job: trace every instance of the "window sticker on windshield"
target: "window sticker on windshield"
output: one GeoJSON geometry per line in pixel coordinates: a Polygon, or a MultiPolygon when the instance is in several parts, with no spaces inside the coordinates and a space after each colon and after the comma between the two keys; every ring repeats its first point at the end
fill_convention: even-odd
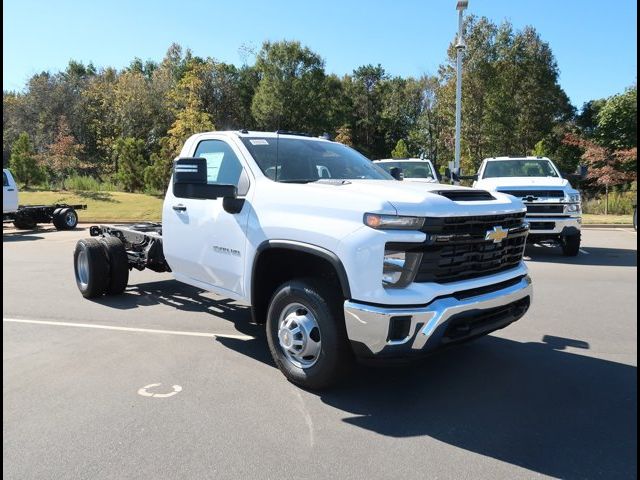
{"type": "Polygon", "coordinates": [[[268,145],[268,142],[264,139],[251,139],[249,140],[252,145],[268,145]]]}

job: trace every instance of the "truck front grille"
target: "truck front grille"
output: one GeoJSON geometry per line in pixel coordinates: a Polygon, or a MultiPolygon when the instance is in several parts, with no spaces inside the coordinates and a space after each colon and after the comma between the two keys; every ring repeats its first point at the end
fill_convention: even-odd
{"type": "Polygon", "coordinates": [[[532,197],[539,198],[562,198],[566,195],[563,190],[509,190],[498,189],[499,192],[511,195],[520,198],[532,197]]]}
{"type": "Polygon", "coordinates": [[[564,214],[564,205],[556,205],[534,204],[526,204],[527,209],[527,213],[544,214],[564,214]]]}
{"type": "Polygon", "coordinates": [[[432,282],[445,283],[480,277],[500,272],[517,266],[523,257],[528,229],[524,221],[524,213],[484,216],[437,218],[426,218],[423,230],[428,235],[425,243],[410,250],[424,253],[414,282],[432,282]],[[498,243],[485,239],[488,232],[493,231],[495,227],[501,227],[509,232],[509,236],[498,243]]]}

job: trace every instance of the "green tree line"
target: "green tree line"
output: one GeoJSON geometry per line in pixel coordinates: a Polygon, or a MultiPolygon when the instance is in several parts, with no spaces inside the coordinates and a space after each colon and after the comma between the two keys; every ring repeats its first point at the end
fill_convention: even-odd
{"type": "MultiPolygon", "coordinates": [[[[452,42],[437,73],[416,78],[392,76],[380,65],[361,65],[342,77],[326,72],[323,57],[296,41],[265,42],[255,54],[253,63],[236,66],[196,55],[174,43],[160,62],[135,59],[123,70],[71,61],[63,72],[42,72],[31,77],[22,92],[3,92],[3,160],[13,168],[19,181],[27,185],[45,181],[64,187],[65,178],[75,172],[118,183],[126,191],[161,190],[166,186],[172,162],[187,137],[194,133],[213,130],[294,130],[320,135],[325,133],[373,158],[425,155],[440,168],[453,158],[455,95],[455,49],[452,42]]],[[[542,153],[558,161],[563,169],[572,170],[581,160],[606,173],[613,184],[635,180],[636,114],[636,86],[615,97],[589,102],[578,113],[559,84],[559,68],[548,43],[531,26],[516,31],[510,23],[494,24],[486,18],[469,16],[465,23],[466,50],[463,74],[462,168],[473,173],[483,158],[498,155],[542,153]]]]}

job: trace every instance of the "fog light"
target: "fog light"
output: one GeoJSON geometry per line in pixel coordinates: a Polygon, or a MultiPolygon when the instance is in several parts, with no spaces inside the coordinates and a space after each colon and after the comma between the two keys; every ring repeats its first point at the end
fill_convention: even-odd
{"type": "Polygon", "coordinates": [[[385,287],[398,288],[406,286],[412,282],[415,276],[422,257],[422,253],[416,252],[411,252],[392,250],[385,250],[382,277],[382,282],[385,287]]]}

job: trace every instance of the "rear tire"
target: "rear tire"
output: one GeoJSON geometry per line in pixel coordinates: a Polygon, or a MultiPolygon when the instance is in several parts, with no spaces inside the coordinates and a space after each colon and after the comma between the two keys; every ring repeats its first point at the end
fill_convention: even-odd
{"type": "Polygon", "coordinates": [[[577,256],[580,249],[581,235],[579,232],[578,234],[568,235],[562,236],[560,241],[562,250],[565,256],[577,256]]]}
{"type": "Polygon", "coordinates": [[[123,293],[127,287],[129,275],[128,259],[124,245],[122,241],[115,237],[104,237],[99,240],[105,251],[109,264],[109,279],[106,290],[106,294],[111,295],[117,295],[123,293]]]}
{"type": "Polygon", "coordinates": [[[30,230],[35,228],[37,224],[35,220],[29,215],[25,214],[18,213],[13,223],[16,228],[24,230],[30,230]]]}
{"type": "Polygon", "coordinates": [[[88,298],[92,298],[102,296],[105,292],[108,286],[109,280],[109,266],[106,251],[102,244],[97,239],[91,238],[78,240],[74,253],[74,268],[76,283],[83,297],[88,298]]]}
{"type": "Polygon", "coordinates": [[[316,390],[326,388],[334,384],[348,372],[353,362],[352,352],[348,343],[339,293],[332,291],[315,279],[301,279],[286,282],[276,289],[269,306],[266,325],[267,339],[271,354],[277,366],[289,381],[304,388],[316,390]],[[297,342],[302,345],[292,345],[297,342]]]}
{"type": "Polygon", "coordinates": [[[78,221],[78,216],[76,211],[72,208],[64,208],[59,211],[57,218],[58,218],[58,222],[56,224],[56,217],[54,217],[54,224],[58,230],[70,230],[74,229],[77,225],[78,221]]]}
{"type": "Polygon", "coordinates": [[[636,232],[637,230],[637,207],[634,207],[633,218],[633,227],[636,232]]]}
{"type": "Polygon", "coordinates": [[[63,230],[62,220],[60,217],[60,212],[64,209],[62,208],[56,208],[53,213],[52,216],[52,222],[56,229],[59,230],[63,230]]]}

